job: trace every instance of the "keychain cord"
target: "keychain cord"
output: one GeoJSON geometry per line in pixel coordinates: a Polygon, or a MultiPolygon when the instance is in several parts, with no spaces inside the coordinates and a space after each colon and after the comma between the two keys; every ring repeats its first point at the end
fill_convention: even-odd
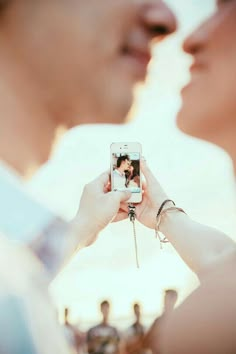
{"type": "Polygon", "coordinates": [[[136,229],[135,225],[136,213],[136,208],[133,204],[129,204],[128,207],[129,210],[128,215],[133,225],[133,233],[134,237],[135,249],[136,263],[138,269],[139,267],[138,250],[137,241],[136,229]]]}

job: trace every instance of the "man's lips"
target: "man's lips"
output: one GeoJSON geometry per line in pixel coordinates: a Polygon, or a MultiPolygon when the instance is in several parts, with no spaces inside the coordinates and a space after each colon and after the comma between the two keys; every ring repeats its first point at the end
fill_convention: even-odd
{"type": "Polygon", "coordinates": [[[146,67],[148,66],[151,60],[151,56],[150,52],[147,52],[141,51],[137,49],[132,49],[129,51],[129,55],[133,57],[143,65],[146,67]]]}
{"type": "Polygon", "coordinates": [[[145,78],[147,72],[147,68],[151,60],[151,54],[149,50],[144,50],[139,48],[133,47],[124,47],[122,51],[122,56],[126,59],[130,61],[134,71],[135,71],[136,75],[137,76],[142,79],[145,78]]]}

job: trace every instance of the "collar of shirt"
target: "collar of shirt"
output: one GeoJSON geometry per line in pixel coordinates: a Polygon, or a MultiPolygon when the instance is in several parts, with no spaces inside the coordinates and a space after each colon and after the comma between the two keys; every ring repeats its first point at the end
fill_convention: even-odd
{"type": "Polygon", "coordinates": [[[61,265],[64,260],[66,247],[68,239],[67,239],[70,229],[70,225],[57,216],[45,206],[36,200],[30,193],[26,185],[14,171],[0,161],[0,232],[10,240],[20,243],[28,245],[51,273],[54,274],[61,265]]]}
{"type": "Polygon", "coordinates": [[[44,206],[33,198],[27,189],[26,185],[14,171],[2,162],[0,162],[0,231],[9,238],[24,243],[28,243],[41,231],[49,227],[53,220],[55,220],[55,215],[44,206]]]}
{"type": "Polygon", "coordinates": [[[119,176],[124,177],[125,177],[125,173],[123,172],[124,173],[121,172],[117,169],[114,170],[119,176]]]}

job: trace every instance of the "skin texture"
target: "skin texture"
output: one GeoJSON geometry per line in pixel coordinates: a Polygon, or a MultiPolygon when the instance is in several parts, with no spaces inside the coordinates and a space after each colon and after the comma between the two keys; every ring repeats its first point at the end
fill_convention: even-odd
{"type": "Polygon", "coordinates": [[[161,353],[165,354],[185,354],[189,353],[196,354],[200,353],[205,354],[230,354],[235,353],[236,347],[235,333],[236,319],[236,308],[235,301],[236,285],[235,278],[236,258],[234,253],[232,256],[222,260],[205,274],[200,287],[177,309],[173,315],[168,318],[162,329],[161,353]]]}
{"type": "Polygon", "coordinates": [[[150,349],[152,354],[159,354],[161,349],[160,348],[160,341],[161,331],[165,318],[170,315],[173,311],[177,300],[177,292],[174,290],[168,290],[165,292],[164,299],[164,309],[163,314],[159,317],[157,317],[148,330],[145,335],[142,344],[144,348],[146,348],[150,349]]]}
{"type": "Polygon", "coordinates": [[[178,125],[180,129],[187,133],[214,143],[222,147],[229,152],[235,162],[236,150],[235,139],[236,121],[235,117],[236,113],[235,85],[236,69],[236,47],[235,43],[236,23],[236,0],[229,0],[227,1],[218,1],[218,7],[214,15],[208,19],[185,40],[183,47],[184,51],[192,56],[193,60],[193,65],[191,68],[191,79],[189,84],[182,91],[183,104],[178,116],[178,125]]]}

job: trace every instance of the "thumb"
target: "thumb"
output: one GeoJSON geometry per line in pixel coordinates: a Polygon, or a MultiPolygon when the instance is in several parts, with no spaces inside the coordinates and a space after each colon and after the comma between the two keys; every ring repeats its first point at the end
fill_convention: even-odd
{"type": "Polygon", "coordinates": [[[131,198],[132,193],[129,191],[114,191],[110,193],[113,197],[114,195],[114,198],[118,200],[119,203],[124,202],[131,198]]]}
{"type": "Polygon", "coordinates": [[[103,173],[98,177],[91,182],[91,184],[94,186],[92,187],[98,191],[102,192],[107,185],[108,185],[109,179],[109,171],[107,171],[103,173]]]}
{"type": "Polygon", "coordinates": [[[127,212],[119,211],[115,217],[112,221],[113,223],[117,222],[122,221],[128,218],[128,214],[127,212]]]}

